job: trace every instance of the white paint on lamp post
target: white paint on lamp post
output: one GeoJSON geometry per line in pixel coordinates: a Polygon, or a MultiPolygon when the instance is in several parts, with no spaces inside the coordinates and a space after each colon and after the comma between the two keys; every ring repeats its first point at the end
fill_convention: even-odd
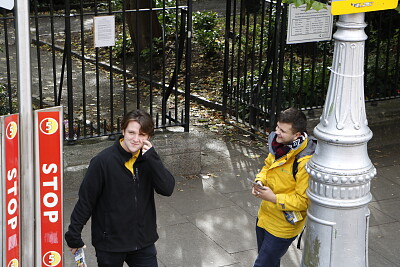
{"type": "Polygon", "coordinates": [[[311,202],[308,212],[308,216],[305,245],[303,253],[302,266],[342,266],[363,267],[368,266],[368,239],[369,213],[368,204],[371,200],[370,185],[371,180],[376,174],[376,170],[369,159],[367,151],[367,143],[372,137],[372,133],[368,126],[365,109],[364,88],[364,47],[367,37],[364,31],[366,25],[364,21],[365,13],[341,15],[336,25],[337,30],[333,37],[335,41],[334,54],[328,91],[322,115],[319,123],[314,130],[314,134],[318,141],[317,149],[314,155],[305,168],[310,175],[309,186],[307,193],[311,202]]]}

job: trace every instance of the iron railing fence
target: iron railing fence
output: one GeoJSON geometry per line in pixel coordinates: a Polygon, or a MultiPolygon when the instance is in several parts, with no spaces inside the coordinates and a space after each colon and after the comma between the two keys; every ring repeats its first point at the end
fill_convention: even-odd
{"type": "MultiPolygon", "coordinates": [[[[119,133],[119,120],[127,111],[138,108],[147,110],[155,119],[156,127],[161,128],[173,126],[183,126],[185,131],[189,131],[189,114],[191,47],[191,31],[192,23],[191,0],[184,6],[165,0],[157,0],[157,6],[151,5],[152,1],[140,0],[122,1],[109,0],[99,1],[94,0],[92,6],[83,0],[73,0],[75,9],[71,9],[70,0],[64,0],[65,9],[55,9],[53,0],[31,0],[31,13],[30,17],[32,41],[32,89],[34,109],[60,105],[65,107],[65,127],[66,139],[72,141],[78,139],[119,133]],[[112,47],[94,47],[92,26],[94,16],[115,16],[115,25],[116,44],[112,47]]],[[[0,17],[0,57],[5,63],[0,66],[4,75],[0,78],[1,114],[17,113],[16,49],[14,13],[2,9],[0,17]]]]}
{"type": "MultiPolygon", "coordinates": [[[[314,109],[323,107],[329,82],[329,68],[332,64],[333,52],[333,41],[317,42],[286,45],[287,11],[288,7],[279,0],[277,2],[261,1],[259,5],[255,5],[249,0],[227,0],[224,73],[222,108],[226,120],[254,134],[262,134],[275,127],[277,114],[283,109],[293,106],[312,112],[314,109]]],[[[394,10],[367,13],[366,20],[368,24],[366,31],[368,36],[365,52],[365,95],[366,101],[374,101],[400,97],[399,59],[400,55],[400,47],[399,28],[394,26],[400,24],[400,15],[394,10]]]]}

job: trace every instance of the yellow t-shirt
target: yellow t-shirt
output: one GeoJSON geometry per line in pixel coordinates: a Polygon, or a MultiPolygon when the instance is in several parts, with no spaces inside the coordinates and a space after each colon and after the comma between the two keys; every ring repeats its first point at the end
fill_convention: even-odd
{"type": "MultiPolygon", "coordinates": [[[[125,163],[125,167],[129,170],[130,170],[133,175],[134,173],[133,166],[135,162],[139,155],[140,151],[139,149],[134,155],[132,152],[132,157],[126,162],[125,163]]],[[[122,146],[123,137],[120,141],[120,145],[122,146]]]]}

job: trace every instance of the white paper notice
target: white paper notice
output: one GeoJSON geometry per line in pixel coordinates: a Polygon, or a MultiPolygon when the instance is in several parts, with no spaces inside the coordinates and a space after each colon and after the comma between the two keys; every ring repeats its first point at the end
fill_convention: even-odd
{"type": "Polygon", "coordinates": [[[6,9],[11,10],[14,8],[14,0],[0,0],[0,7],[2,7],[6,9]]]}
{"type": "Polygon", "coordinates": [[[287,44],[301,43],[310,42],[331,40],[332,36],[333,17],[330,10],[331,6],[327,6],[328,9],[322,9],[318,11],[314,10],[310,10],[306,11],[306,5],[303,5],[297,8],[292,4],[289,7],[288,25],[287,36],[287,44]]]}
{"type": "Polygon", "coordinates": [[[114,46],[115,44],[115,16],[111,15],[109,16],[100,16],[94,17],[94,43],[95,47],[101,47],[114,46]]]}

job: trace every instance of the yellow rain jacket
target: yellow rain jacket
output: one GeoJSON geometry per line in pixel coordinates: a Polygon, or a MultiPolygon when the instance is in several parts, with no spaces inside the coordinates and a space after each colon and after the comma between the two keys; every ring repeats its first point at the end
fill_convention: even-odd
{"type": "Polygon", "coordinates": [[[260,181],[266,186],[270,188],[276,195],[276,203],[263,200],[259,209],[257,226],[261,227],[273,235],[280,238],[291,238],[299,234],[305,226],[306,211],[309,203],[306,193],[308,186],[308,180],[309,176],[305,169],[305,165],[315,151],[316,143],[316,139],[310,136],[305,139],[300,146],[295,149],[290,150],[287,154],[279,159],[275,160],[275,154],[271,147],[272,141],[276,135],[273,131],[269,136],[268,140],[270,151],[269,155],[265,160],[265,165],[256,177],[256,181],[260,181]],[[283,211],[298,211],[302,214],[303,219],[293,224],[287,221],[283,211]],[[293,177],[293,162],[297,159],[298,163],[297,177],[293,177]]]}

